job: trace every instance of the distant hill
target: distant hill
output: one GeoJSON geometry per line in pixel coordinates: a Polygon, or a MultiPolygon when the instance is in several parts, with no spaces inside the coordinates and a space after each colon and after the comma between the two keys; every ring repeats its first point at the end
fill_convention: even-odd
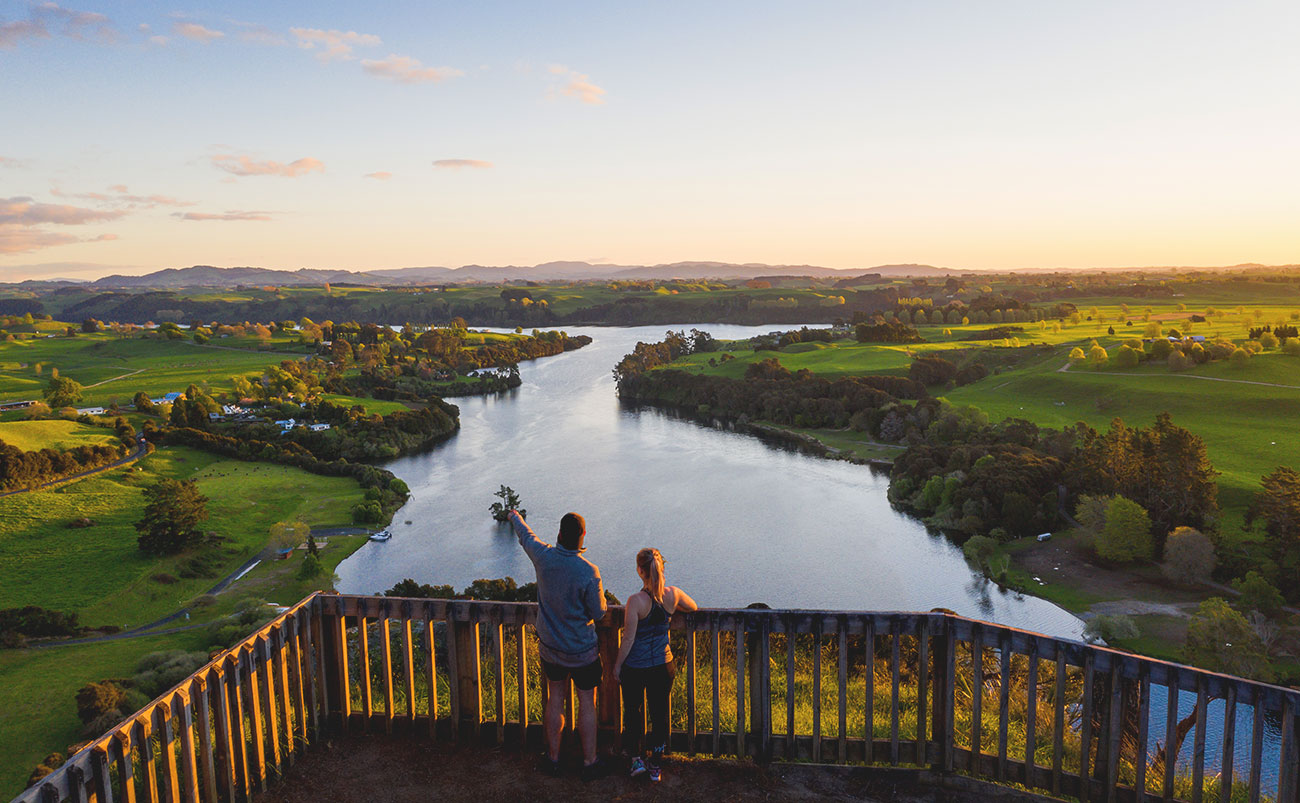
{"type": "Polygon", "coordinates": [[[91,286],[101,288],[151,288],[212,287],[229,288],[241,285],[320,285],[326,283],[396,286],[437,283],[524,281],[567,281],[605,279],[748,279],[759,275],[776,276],[848,277],[868,273],[889,277],[932,277],[965,272],[926,265],[890,265],[859,269],[837,269],[807,265],[770,265],[758,263],[682,262],[650,266],[636,266],[557,261],[531,266],[494,266],[468,265],[456,268],[430,266],[362,271],[304,269],[290,271],[253,267],[226,268],[206,266],[162,270],[143,275],[111,275],[94,281],[91,286]]]}

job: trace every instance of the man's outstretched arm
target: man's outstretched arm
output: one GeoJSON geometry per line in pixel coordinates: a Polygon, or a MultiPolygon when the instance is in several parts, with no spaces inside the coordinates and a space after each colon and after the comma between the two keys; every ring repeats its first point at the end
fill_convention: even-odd
{"type": "Polygon", "coordinates": [[[512,509],[508,514],[508,521],[512,526],[520,544],[531,558],[545,550],[548,545],[540,540],[518,511],[512,509]]]}

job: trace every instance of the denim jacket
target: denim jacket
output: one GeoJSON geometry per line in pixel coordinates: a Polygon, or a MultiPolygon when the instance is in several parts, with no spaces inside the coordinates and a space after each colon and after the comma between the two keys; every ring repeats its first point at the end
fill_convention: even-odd
{"type": "Polygon", "coordinates": [[[538,588],[539,614],[536,626],[540,644],[540,656],[550,663],[571,667],[584,666],[597,659],[598,649],[595,621],[602,619],[607,609],[599,569],[576,551],[541,541],[526,522],[514,514],[510,520],[521,545],[534,565],[538,588]]]}

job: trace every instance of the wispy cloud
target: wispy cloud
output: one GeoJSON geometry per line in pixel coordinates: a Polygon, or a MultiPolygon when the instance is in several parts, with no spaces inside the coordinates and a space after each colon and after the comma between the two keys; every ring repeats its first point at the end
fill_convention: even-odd
{"type": "Polygon", "coordinates": [[[286,164],[273,161],[257,161],[246,155],[221,154],[212,157],[211,161],[213,165],[220,169],[238,176],[272,175],[293,178],[312,172],[324,172],[324,164],[315,158],[305,157],[286,164]]]}
{"type": "Polygon", "coordinates": [[[240,41],[252,44],[268,46],[283,46],[289,44],[281,33],[256,23],[232,21],[230,24],[240,29],[235,35],[240,41]]]}
{"type": "Polygon", "coordinates": [[[30,196],[0,198],[0,254],[29,252],[71,243],[101,241],[116,239],[116,235],[104,234],[89,238],[82,238],[75,235],[49,231],[41,227],[47,225],[71,226],[89,224],[117,219],[126,214],[126,210],[99,210],[68,205],[37,203],[30,196]]]}
{"type": "Polygon", "coordinates": [[[562,65],[549,65],[548,71],[559,79],[560,83],[551,89],[567,97],[572,97],[590,105],[604,105],[604,97],[607,93],[605,89],[591,82],[589,76],[562,65]]]}
{"type": "Polygon", "coordinates": [[[63,8],[52,1],[31,5],[26,19],[0,23],[0,48],[12,48],[22,41],[30,39],[46,39],[52,36],[61,36],[78,39],[94,38],[103,41],[114,41],[118,36],[107,16],[96,12],[79,11],[63,8]]]}
{"type": "Polygon", "coordinates": [[[206,27],[198,23],[177,21],[172,24],[172,32],[179,36],[205,44],[225,36],[224,32],[206,27]]]}
{"type": "Polygon", "coordinates": [[[290,27],[290,32],[297,40],[300,47],[309,50],[315,50],[320,61],[343,60],[350,60],[354,58],[352,51],[355,46],[379,46],[383,41],[376,35],[358,33],[354,31],[325,30],[312,28],[290,27]]]}
{"type": "Polygon", "coordinates": [[[435,160],[432,164],[435,169],[458,169],[467,168],[484,169],[493,167],[493,163],[489,161],[470,159],[443,159],[439,160],[435,160]]]}
{"type": "Polygon", "coordinates": [[[14,224],[28,226],[46,224],[69,225],[78,225],[117,219],[126,214],[126,210],[100,210],[69,205],[49,204],[35,202],[31,197],[22,197],[0,198],[0,224],[14,224]]]}
{"type": "Polygon", "coordinates": [[[463,71],[449,67],[427,67],[415,58],[391,54],[384,60],[362,60],[361,65],[364,71],[373,76],[384,79],[407,83],[439,82],[445,79],[464,75],[463,71]]]}
{"type": "Polygon", "coordinates": [[[25,161],[9,157],[0,157],[0,168],[17,168],[25,166],[25,161]]]}
{"type": "Polygon", "coordinates": [[[385,181],[392,178],[392,173],[385,171],[378,171],[366,174],[362,177],[385,181]]]}
{"type": "Polygon", "coordinates": [[[159,206],[186,207],[196,205],[192,202],[185,201],[169,196],[157,194],[148,195],[130,194],[126,185],[119,184],[108,187],[108,193],[93,192],[79,193],[67,193],[55,188],[51,189],[51,194],[57,197],[91,201],[133,208],[153,208],[159,206]]]}
{"type": "Polygon", "coordinates": [[[192,221],[268,221],[272,220],[271,213],[266,211],[248,210],[229,210],[223,213],[201,213],[197,212],[173,213],[173,216],[183,220],[192,221]]]}

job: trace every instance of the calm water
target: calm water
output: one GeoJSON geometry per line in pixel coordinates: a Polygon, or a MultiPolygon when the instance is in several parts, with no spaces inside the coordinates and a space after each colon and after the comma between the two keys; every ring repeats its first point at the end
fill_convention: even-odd
{"type": "MultiPolygon", "coordinates": [[[[386,466],[410,485],[413,498],[394,517],[392,541],[367,544],[338,568],[343,593],[378,593],[404,578],[462,588],[476,579],[511,576],[521,583],[534,579],[532,567],[507,528],[492,521],[488,509],[500,484],[519,492],[530,522],[544,539],[553,542],[561,514],[574,509],[588,520],[587,557],[600,566],[607,588],[623,600],[640,588],[633,563],[636,550],[652,545],[664,552],[668,582],[686,588],[704,607],[737,607],[760,601],[775,607],[857,610],[926,610],[942,606],[961,614],[1061,637],[1080,639],[1083,622],[1044,600],[1001,591],[969,568],[956,546],[891,508],[886,497],[888,475],[868,467],[806,456],[765,444],[751,436],[715,430],[650,409],[627,409],[616,400],[611,368],[636,342],[661,340],[665,327],[567,329],[594,337],[593,344],[577,351],[521,365],[522,388],[497,397],[453,399],[461,408],[461,432],[431,452],[394,461],[386,466]]],[[[1211,703],[1207,740],[1207,773],[1218,771],[1223,702],[1211,703]]],[[[1279,737],[1275,721],[1266,723],[1263,778],[1266,791],[1276,784],[1279,737]]],[[[1252,713],[1242,706],[1237,717],[1237,773],[1246,773],[1252,713]]],[[[1167,689],[1152,686],[1151,750],[1163,737],[1167,689]]],[[[772,327],[698,326],[721,338],[742,338],[772,327]]],[[[1196,696],[1185,692],[1179,697],[1180,718],[1192,712],[1196,696]]],[[[1193,739],[1189,735],[1179,756],[1179,769],[1190,766],[1193,739]]]]}
{"type": "MultiPolygon", "coordinates": [[[[703,606],[732,607],[761,601],[775,607],[863,610],[926,610],[942,606],[962,614],[1063,637],[1079,638],[1083,622],[1047,601],[1003,592],[969,569],[957,547],[891,508],[886,497],[888,476],[867,467],[802,455],[764,444],[751,436],[715,430],[652,410],[624,408],[615,396],[611,367],[639,341],[661,340],[665,327],[568,329],[595,339],[584,349],[520,365],[524,386],[505,396],[453,399],[461,408],[461,432],[431,452],[394,461],[386,466],[409,484],[413,497],[395,518],[391,542],[368,544],[338,568],[344,593],[375,593],[405,578],[463,588],[475,579],[512,576],[521,583],[534,579],[531,566],[507,527],[496,525],[487,511],[502,483],[519,492],[531,523],[544,539],[553,541],[560,516],[571,509],[585,515],[588,527],[586,556],[600,566],[607,587],[622,600],[640,587],[633,564],[637,549],[653,545],[664,553],[669,582],[689,590],[703,606]]],[[[741,338],[772,328],[702,325],[718,338],[741,338]]]]}

